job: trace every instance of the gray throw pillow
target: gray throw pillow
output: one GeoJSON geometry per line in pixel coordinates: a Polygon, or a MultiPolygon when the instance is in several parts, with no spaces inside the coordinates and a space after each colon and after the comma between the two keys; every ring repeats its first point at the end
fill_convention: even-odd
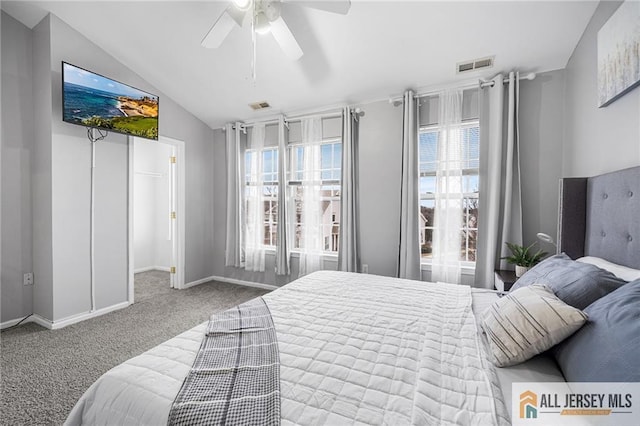
{"type": "Polygon", "coordinates": [[[601,298],[585,309],[589,317],[588,322],[573,335],[552,349],[554,355],[567,381],[572,382],[640,382],[640,280],[636,280],[601,298]]]}
{"type": "Polygon", "coordinates": [[[511,291],[536,283],[545,285],[552,290],[557,297],[566,303],[578,309],[582,310],[600,298],[623,286],[627,282],[618,278],[610,272],[604,270],[594,265],[576,262],[563,253],[546,259],[528,271],[516,281],[511,291]]]}
{"type": "Polygon", "coordinates": [[[569,336],[581,327],[586,321],[587,317],[583,312],[568,305],[555,296],[552,291],[543,285],[536,284],[509,293],[504,297],[498,299],[482,313],[482,327],[487,335],[493,363],[500,367],[515,365],[545,351],[569,336]]]}

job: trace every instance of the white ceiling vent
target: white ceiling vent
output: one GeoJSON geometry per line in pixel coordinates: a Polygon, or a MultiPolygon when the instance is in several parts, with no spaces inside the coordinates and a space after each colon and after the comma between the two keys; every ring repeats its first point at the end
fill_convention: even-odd
{"type": "Polygon", "coordinates": [[[250,103],[249,106],[254,110],[259,110],[266,109],[271,107],[269,103],[266,101],[262,101],[258,102],[250,103]]]}
{"type": "Polygon", "coordinates": [[[457,74],[493,67],[494,60],[494,56],[489,57],[481,58],[469,61],[462,62],[457,64],[457,74]]]}

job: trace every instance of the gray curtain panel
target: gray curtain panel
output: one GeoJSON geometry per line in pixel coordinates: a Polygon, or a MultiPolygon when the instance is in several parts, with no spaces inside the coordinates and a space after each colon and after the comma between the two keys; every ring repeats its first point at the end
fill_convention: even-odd
{"type": "Polygon", "coordinates": [[[495,269],[508,269],[506,261],[499,259],[509,253],[505,241],[522,245],[522,208],[520,175],[518,115],[519,111],[519,85],[518,74],[510,72],[507,88],[507,101],[505,105],[505,89],[502,74],[495,77],[493,86],[482,89],[480,102],[481,106],[480,123],[481,130],[480,153],[480,208],[479,215],[475,283],[477,287],[493,288],[495,269]]]}
{"type": "Polygon", "coordinates": [[[359,117],[351,111],[349,107],[345,107],[343,111],[342,152],[341,206],[340,215],[338,266],[338,271],[355,272],[360,272],[358,205],[358,145],[359,117]]]}
{"type": "Polygon", "coordinates": [[[242,196],[242,160],[240,144],[240,123],[230,124],[226,124],[226,145],[227,167],[227,194],[226,225],[225,266],[243,267],[242,244],[243,211],[242,196]]]}
{"type": "Polygon", "coordinates": [[[290,274],[290,256],[291,244],[287,218],[289,209],[287,193],[288,189],[286,181],[287,174],[288,156],[286,130],[284,122],[284,117],[280,114],[278,128],[278,153],[278,218],[275,265],[275,271],[277,275],[285,276],[290,274]]]}
{"type": "Polygon", "coordinates": [[[420,261],[419,222],[418,216],[419,210],[418,141],[418,109],[413,90],[404,93],[403,139],[401,201],[400,233],[398,271],[397,277],[417,280],[421,280],[420,261]]]}

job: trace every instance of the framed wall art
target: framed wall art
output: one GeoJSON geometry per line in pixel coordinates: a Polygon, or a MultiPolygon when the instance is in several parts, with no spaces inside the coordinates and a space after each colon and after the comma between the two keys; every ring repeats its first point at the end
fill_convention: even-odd
{"type": "Polygon", "coordinates": [[[598,107],[605,107],[640,84],[640,1],[628,0],[623,3],[602,27],[597,36],[598,96],[598,107]]]}

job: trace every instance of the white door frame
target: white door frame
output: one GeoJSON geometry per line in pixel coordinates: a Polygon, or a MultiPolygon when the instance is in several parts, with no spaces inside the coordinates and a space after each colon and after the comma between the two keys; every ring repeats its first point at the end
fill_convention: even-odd
{"type": "MultiPolygon", "coordinates": [[[[179,289],[184,289],[185,271],[185,199],[186,177],[185,142],[183,141],[163,136],[159,136],[158,142],[170,145],[176,157],[175,170],[176,210],[176,219],[172,222],[175,233],[172,243],[172,266],[176,266],[176,272],[171,278],[172,287],[179,289]]],[[[128,252],[128,303],[134,304],[134,220],[133,216],[134,196],[134,137],[130,136],[128,140],[128,252]]]]}

